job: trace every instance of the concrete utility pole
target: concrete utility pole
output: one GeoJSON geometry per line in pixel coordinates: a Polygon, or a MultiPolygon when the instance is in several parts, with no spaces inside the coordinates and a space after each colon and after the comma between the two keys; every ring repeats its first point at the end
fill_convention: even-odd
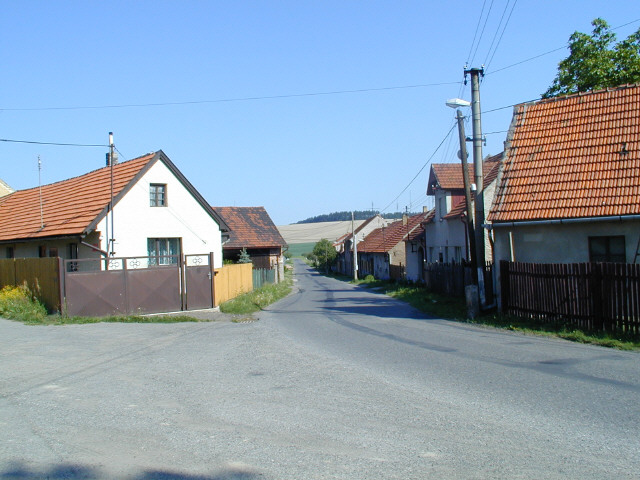
{"type": "Polygon", "coordinates": [[[482,225],[485,223],[483,182],[482,133],[479,82],[479,77],[484,74],[483,68],[473,68],[464,71],[465,75],[470,74],[472,86],[472,100],[471,104],[472,110],[473,145],[474,174],[476,187],[475,208],[475,227],[476,255],[478,279],[478,287],[481,306],[486,304],[484,280],[485,254],[485,239],[482,225]]]}
{"type": "Polygon", "coordinates": [[[358,273],[357,252],[357,241],[356,234],[354,226],[354,212],[352,212],[352,233],[353,255],[353,274],[354,280],[358,281],[358,273]]]}
{"type": "Polygon", "coordinates": [[[460,156],[462,164],[463,177],[465,194],[467,221],[467,233],[469,241],[469,251],[474,281],[477,285],[477,278],[475,278],[477,274],[476,247],[473,216],[473,206],[471,197],[469,176],[467,160],[468,155],[466,147],[466,136],[464,126],[464,117],[460,109],[457,109],[457,119],[459,136],[460,150],[460,156]]]}

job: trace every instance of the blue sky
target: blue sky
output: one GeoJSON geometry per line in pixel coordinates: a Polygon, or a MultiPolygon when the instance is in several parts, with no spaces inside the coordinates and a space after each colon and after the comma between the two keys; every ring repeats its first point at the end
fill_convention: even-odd
{"type": "MultiPolygon", "coordinates": [[[[482,126],[488,137],[484,155],[500,153],[511,118],[511,105],[538,98],[552,82],[559,62],[569,52],[563,48],[574,31],[590,32],[593,18],[604,17],[621,40],[640,27],[640,8],[635,1],[529,0],[422,1],[199,1],[169,2],[158,0],[131,2],[5,2],[1,18],[0,139],[106,146],[110,130],[123,161],[161,148],[213,206],[264,206],[276,224],[287,224],[320,214],[344,210],[419,210],[432,204],[426,193],[429,163],[456,162],[457,134],[452,129],[455,112],[445,106],[446,99],[458,96],[470,100],[470,88],[462,85],[464,65],[487,68],[481,87],[482,126]]],[[[4,142],[0,142],[0,178],[18,190],[38,185],[37,156],[42,159],[42,183],[51,183],[102,167],[107,147],[76,147],[4,142]]]]}

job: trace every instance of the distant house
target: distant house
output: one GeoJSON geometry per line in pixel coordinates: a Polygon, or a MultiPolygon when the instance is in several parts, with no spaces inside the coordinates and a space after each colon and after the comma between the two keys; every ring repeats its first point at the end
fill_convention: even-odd
{"type": "Polygon", "coordinates": [[[496,260],[548,263],[601,262],[637,262],[640,258],[640,85],[627,85],[619,87],[520,104],[515,107],[506,145],[504,167],[499,180],[494,202],[488,217],[494,234],[496,260]]]}
{"type": "Polygon", "coordinates": [[[15,190],[12,188],[1,179],[0,180],[0,197],[2,197],[14,192],[15,190]]]}
{"type": "Polygon", "coordinates": [[[283,254],[287,244],[263,206],[258,207],[212,207],[220,216],[230,228],[229,240],[223,246],[223,259],[236,262],[244,248],[251,258],[254,267],[259,268],[282,270],[284,263],[283,254]]]}
{"type": "Polygon", "coordinates": [[[406,279],[407,255],[405,242],[415,230],[421,228],[421,224],[429,217],[430,212],[425,212],[420,214],[409,217],[405,215],[402,220],[396,221],[388,225],[374,230],[357,244],[359,273],[361,277],[371,274],[376,278],[384,280],[391,279],[406,279]]]}
{"type": "MultiPolygon", "coordinates": [[[[433,164],[430,171],[427,195],[435,197],[435,210],[434,215],[425,228],[426,233],[427,263],[439,262],[444,263],[469,261],[470,259],[465,195],[462,164],[458,163],[433,164]]],[[[483,179],[485,212],[488,212],[492,202],[497,177],[501,163],[503,153],[485,158],[483,165],[483,179]]],[[[488,236],[485,245],[485,258],[490,261],[492,254],[488,236]]],[[[473,182],[474,174],[474,164],[468,164],[469,181],[473,182]]]]}
{"type": "Polygon", "coordinates": [[[83,175],[37,188],[16,191],[0,198],[0,257],[60,257],[64,259],[100,258],[111,255],[121,257],[150,256],[155,263],[172,263],[178,260],[173,255],[214,253],[215,267],[222,267],[222,242],[229,229],[225,223],[164,153],[160,150],[135,159],[98,169],[83,175]]]}
{"type": "Polygon", "coordinates": [[[424,281],[424,270],[426,259],[426,226],[432,222],[435,214],[435,208],[424,212],[423,218],[419,224],[405,239],[406,263],[406,273],[405,278],[410,281],[415,282],[420,282],[424,281]]]}
{"type": "MultiPolygon", "coordinates": [[[[338,253],[336,268],[338,272],[344,275],[353,275],[353,231],[343,235],[333,243],[338,253]]],[[[375,229],[382,227],[390,223],[378,214],[367,219],[358,226],[355,230],[355,234],[357,242],[363,239],[375,229]]],[[[356,244],[356,249],[358,248],[356,244]]]]}

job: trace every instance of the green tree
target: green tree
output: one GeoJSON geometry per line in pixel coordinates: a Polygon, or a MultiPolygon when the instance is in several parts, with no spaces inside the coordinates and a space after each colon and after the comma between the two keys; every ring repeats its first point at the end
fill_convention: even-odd
{"type": "Polygon", "coordinates": [[[543,98],[548,98],[560,95],[569,94],[633,83],[640,82],[640,29],[621,42],[616,43],[616,36],[604,19],[596,18],[592,23],[594,28],[591,35],[576,31],[571,36],[569,40],[570,55],[559,63],[557,75],[549,89],[543,94],[543,98]]]}
{"type": "Polygon", "coordinates": [[[330,241],[326,239],[322,239],[315,244],[312,254],[314,258],[314,262],[316,267],[320,268],[324,268],[328,273],[330,266],[334,263],[337,256],[337,252],[330,241]]]}
{"type": "Polygon", "coordinates": [[[238,258],[238,263],[241,264],[250,263],[253,261],[252,260],[246,249],[247,248],[242,248],[238,258]]]}

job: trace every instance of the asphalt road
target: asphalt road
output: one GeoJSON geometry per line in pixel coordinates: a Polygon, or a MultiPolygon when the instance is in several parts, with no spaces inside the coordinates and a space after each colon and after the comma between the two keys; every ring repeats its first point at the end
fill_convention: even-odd
{"type": "Polygon", "coordinates": [[[103,324],[38,328],[0,319],[0,479],[121,478],[140,480],[294,479],[557,478],[640,478],[640,355],[431,319],[388,297],[318,275],[301,264],[296,264],[296,292],[260,314],[256,323],[140,324],[103,324]]]}

